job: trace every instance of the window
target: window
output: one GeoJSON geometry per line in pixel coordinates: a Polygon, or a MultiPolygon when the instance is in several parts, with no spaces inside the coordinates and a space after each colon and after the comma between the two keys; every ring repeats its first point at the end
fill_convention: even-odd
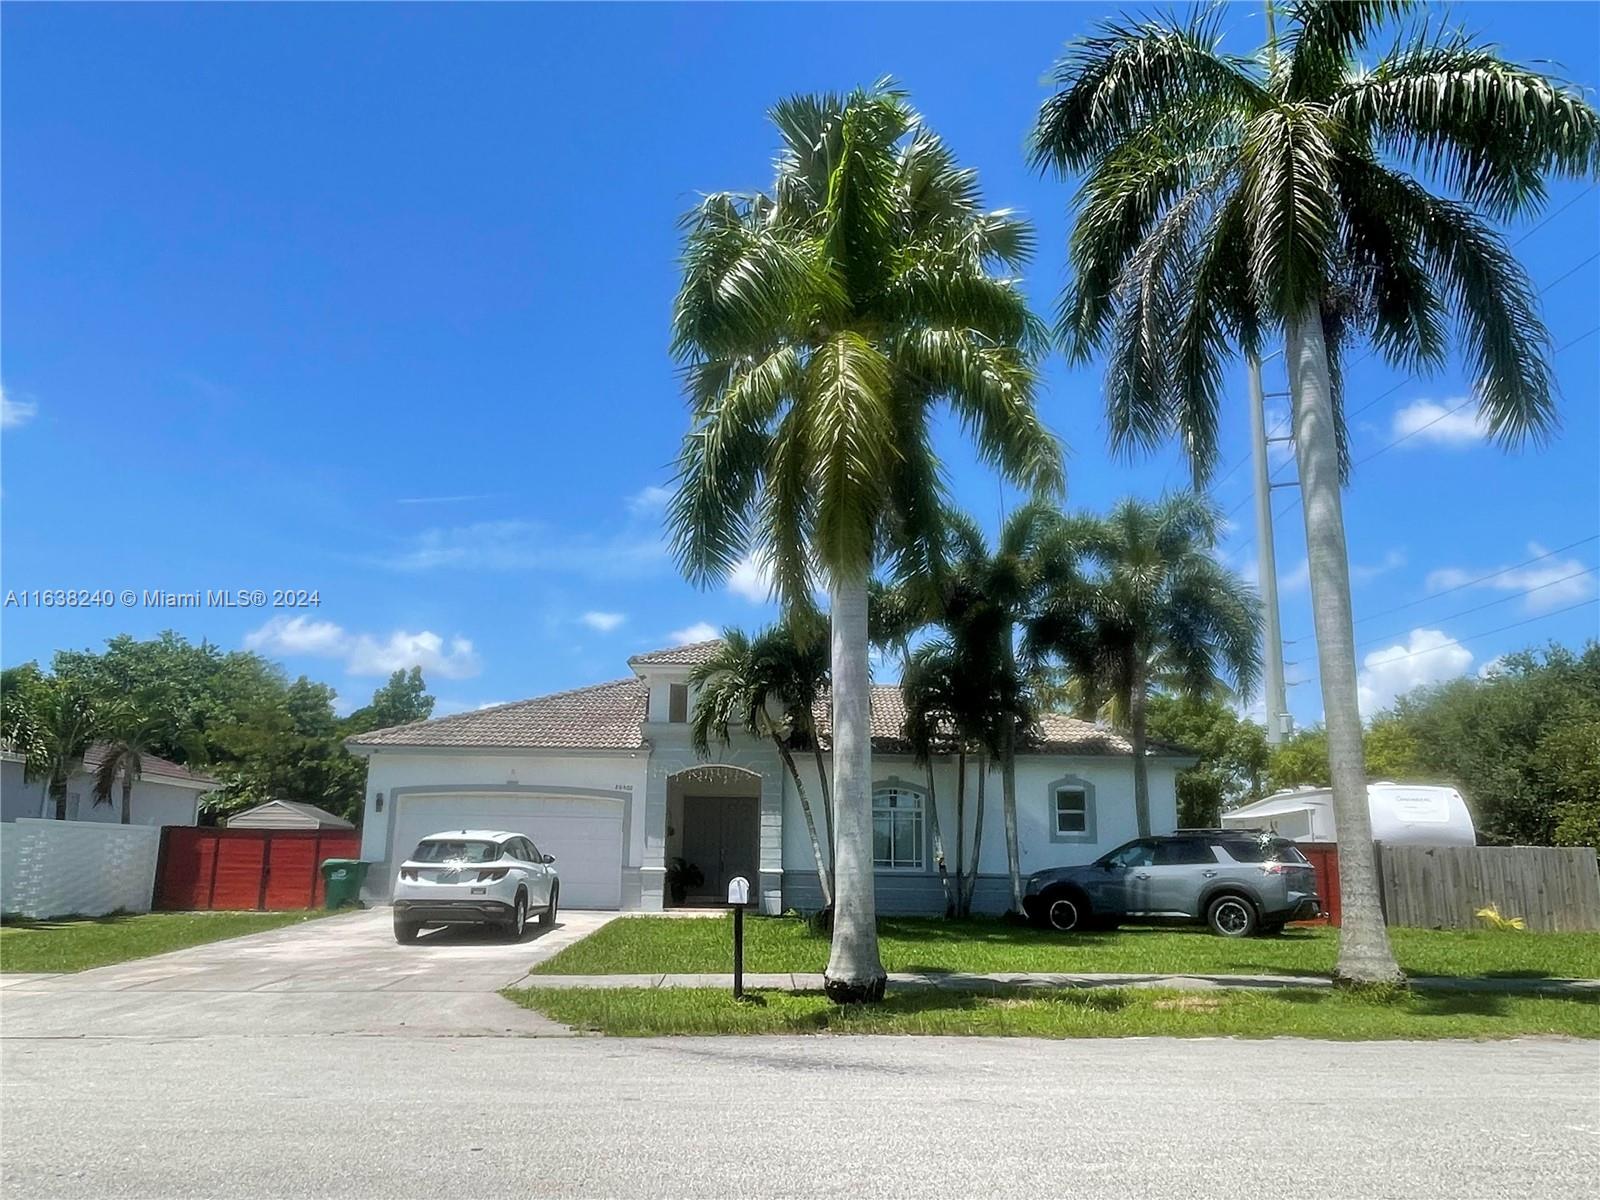
{"type": "Polygon", "coordinates": [[[442,863],[455,862],[480,863],[496,861],[501,855],[501,847],[494,843],[481,841],[428,839],[421,842],[412,857],[412,861],[426,863],[442,863]]]}
{"type": "Polygon", "coordinates": [[[874,866],[881,869],[898,870],[919,870],[923,868],[923,817],[921,793],[889,784],[875,789],[873,796],[873,824],[874,866]]]}
{"type": "Polygon", "coordinates": [[[686,723],[688,719],[688,684],[673,683],[669,685],[668,706],[668,723],[686,723]]]}
{"type": "Polygon", "coordinates": [[[1259,838],[1228,839],[1220,843],[1226,852],[1235,862],[1245,863],[1287,862],[1303,863],[1308,861],[1293,843],[1286,840],[1263,837],[1259,838]]]}
{"type": "Polygon", "coordinates": [[[1088,799],[1086,791],[1082,787],[1066,786],[1057,788],[1055,794],[1056,834],[1067,835],[1082,835],[1088,832],[1088,799]]]}
{"type": "Polygon", "coordinates": [[[1215,864],[1216,858],[1209,845],[1199,839],[1178,839],[1156,842],[1153,866],[1180,866],[1206,864],[1215,864]]]}
{"type": "Polygon", "coordinates": [[[1050,783],[1047,793],[1049,809],[1045,817],[1052,842],[1093,843],[1096,839],[1094,785],[1086,779],[1069,775],[1050,783]]]}
{"type": "Polygon", "coordinates": [[[1153,864],[1154,846],[1150,841],[1137,841],[1126,845],[1106,856],[1102,862],[1112,866],[1128,868],[1149,866],[1153,864]]]}
{"type": "Polygon", "coordinates": [[[524,861],[537,864],[543,861],[542,855],[538,848],[526,839],[521,839],[521,845],[525,852],[524,861]]]}

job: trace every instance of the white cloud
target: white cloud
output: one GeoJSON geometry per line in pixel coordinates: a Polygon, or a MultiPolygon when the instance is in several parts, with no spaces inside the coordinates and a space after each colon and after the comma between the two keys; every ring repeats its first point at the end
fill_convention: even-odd
{"type": "Polygon", "coordinates": [[[627,504],[629,511],[637,516],[645,516],[661,513],[673,495],[670,488],[650,484],[628,498],[627,504]]]}
{"type": "Polygon", "coordinates": [[[1389,549],[1379,563],[1371,564],[1351,564],[1350,573],[1352,580],[1357,583],[1365,583],[1406,565],[1408,557],[1403,550],[1389,549]]]}
{"type": "Polygon", "coordinates": [[[598,611],[589,611],[582,614],[580,618],[581,623],[600,633],[609,633],[621,626],[626,620],[626,615],[622,613],[598,611]]]}
{"type": "Polygon", "coordinates": [[[462,494],[407,497],[398,498],[395,502],[401,505],[418,505],[458,503],[494,499],[504,493],[477,493],[473,494],[462,494]]]}
{"type": "Polygon", "coordinates": [[[1380,649],[1366,655],[1358,679],[1358,701],[1363,716],[1370,717],[1391,705],[1395,698],[1421,686],[1451,679],[1464,674],[1472,662],[1472,653],[1440,630],[1413,629],[1405,642],[1380,649]]]}
{"type": "Polygon", "coordinates": [[[773,582],[770,557],[753,551],[744,557],[733,569],[728,580],[728,587],[734,594],[754,603],[766,603],[772,599],[773,582]]]}
{"type": "Polygon", "coordinates": [[[36,402],[14,399],[0,388],[0,428],[13,429],[26,424],[37,415],[37,406],[36,402]]]}
{"type": "Polygon", "coordinates": [[[1279,592],[1293,594],[1308,590],[1310,580],[1308,560],[1302,559],[1298,566],[1286,573],[1279,571],[1279,592]]]}
{"type": "Polygon", "coordinates": [[[402,571],[424,571],[436,569],[510,571],[542,570],[603,579],[639,577],[659,568],[667,563],[667,550],[659,535],[629,531],[604,537],[562,535],[540,521],[506,520],[429,529],[414,537],[404,549],[375,558],[379,565],[402,571]]]}
{"type": "Polygon", "coordinates": [[[415,632],[396,631],[382,638],[364,633],[353,633],[334,623],[299,617],[277,616],[244,637],[245,649],[281,655],[326,658],[341,661],[348,675],[377,677],[419,665],[426,675],[454,679],[469,678],[481,672],[481,662],[470,640],[456,635],[448,639],[430,631],[415,632]]]}
{"type": "Polygon", "coordinates": [[[708,641],[720,636],[719,629],[704,621],[668,633],[668,642],[672,645],[677,645],[708,641]]]}
{"type": "Polygon", "coordinates": [[[1470,404],[1463,408],[1465,398],[1457,397],[1438,403],[1427,400],[1419,400],[1393,413],[1392,432],[1395,437],[1407,437],[1408,445],[1426,442],[1453,447],[1466,446],[1482,442],[1489,436],[1488,427],[1477,408],[1470,404]]]}
{"type": "Polygon", "coordinates": [[[1504,668],[1505,655],[1498,655],[1483,663],[1478,669],[1476,674],[1479,679],[1489,679],[1501,674],[1504,668]]]}
{"type": "MultiPolygon", "coordinates": [[[[1526,592],[1522,607],[1528,613],[1540,613],[1583,601],[1595,595],[1597,574],[1577,558],[1545,558],[1538,562],[1494,572],[1453,567],[1437,569],[1428,575],[1426,585],[1430,592],[1467,587],[1508,592],[1526,592]]],[[[1537,542],[1529,542],[1528,547],[1529,557],[1547,555],[1547,550],[1537,542]]]]}

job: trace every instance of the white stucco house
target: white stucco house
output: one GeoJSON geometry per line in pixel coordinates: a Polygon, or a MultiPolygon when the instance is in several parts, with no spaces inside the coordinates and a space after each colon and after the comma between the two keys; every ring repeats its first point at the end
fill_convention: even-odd
{"type": "MultiPolygon", "coordinates": [[[[658,910],[673,903],[666,877],[669,864],[680,857],[698,867],[705,881],[686,895],[687,903],[721,900],[732,875],[748,876],[765,913],[820,908],[820,893],[801,808],[793,784],[771,743],[745,738],[703,760],[689,744],[690,674],[719,644],[709,641],[637,655],[626,678],[561,693],[357,735],[346,744],[369,761],[361,857],[372,862],[368,900],[387,900],[399,865],[423,836],[450,829],[504,829],[524,834],[557,860],[563,907],[658,910]]],[[[1087,861],[1136,836],[1130,747],[1124,737],[1091,723],[1049,713],[1016,767],[1022,871],[1087,861]]],[[[943,906],[931,845],[926,770],[916,764],[899,734],[904,714],[898,686],[877,686],[873,695],[873,799],[879,911],[886,913],[937,913],[943,906]]],[[[989,776],[975,908],[998,913],[1009,906],[999,772],[989,776]]],[[[1175,774],[1195,759],[1166,747],[1154,747],[1148,759],[1153,830],[1167,832],[1176,824],[1175,774]]],[[[948,862],[954,864],[956,765],[951,757],[935,763],[935,791],[948,862]]],[[[969,856],[978,771],[968,761],[967,842],[969,856]]],[[[820,796],[811,754],[799,763],[814,809],[820,796]]]]}
{"type": "MultiPolygon", "coordinates": [[[[152,826],[197,825],[202,797],[222,786],[216,780],[158,756],[143,755],[141,777],[135,781],[131,793],[131,824],[152,826]]],[[[24,755],[8,750],[0,751],[0,820],[11,822],[21,818],[54,819],[56,806],[47,794],[45,780],[25,780],[24,755]]],[[[71,776],[67,789],[67,817],[68,821],[119,823],[121,818],[121,784],[115,786],[108,805],[94,803],[94,773],[101,760],[102,747],[95,745],[86,753],[82,768],[71,776]]]]}

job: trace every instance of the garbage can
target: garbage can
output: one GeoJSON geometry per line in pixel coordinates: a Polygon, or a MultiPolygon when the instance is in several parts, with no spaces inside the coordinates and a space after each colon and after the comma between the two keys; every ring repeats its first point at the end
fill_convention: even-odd
{"type": "Polygon", "coordinates": [[[325,908],[331,910],[350,905],[360,906],[360,894],[370,863],[360,860],[329,858],[320,865],[325,885],[325,908]]]}

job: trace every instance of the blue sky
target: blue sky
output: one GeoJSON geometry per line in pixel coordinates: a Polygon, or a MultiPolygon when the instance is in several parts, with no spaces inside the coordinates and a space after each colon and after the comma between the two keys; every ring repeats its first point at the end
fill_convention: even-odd
{"type": "MultiPolygon", "coordinates": [[[[70,6],[6,5],[3,14],[3,588],[315,589],[320,606],[297,611],[6,608],[4,664],[169,628],[228,647],[252,646],[361,703],[390,668],[420,660],[444,712],[619,676],[627,656],[707,625],[760,623],[772,614],[749,578],[703,593],[678,579],[660,536],[660,501],[686,417],[666,347],[680,214],[704,191],[766,185],[776,141],[763,113],[777,96],[894,77],[982,179],[991,204],[1024,209],[1038,224],[1041,251],[1027,284],[1044,312],[1061,285],[1068,188],[1027,169],[1021,147],[1053,57],[1112,6],[70,6]]],[[[1600,190],[1558,182],[1544,215],[1508,230],[1543,299],[1557,355],[1564,430],[1550,446],[1509,454],[1484,444],[1468,410],[1386,448],[1471,393],[1462,369],[1411,382],[1370,358],[1348,372],[1358,470],[1346,506],[1368,709],[1409,685],[1468,672],[1524,644],[1592,637],[1600,507],[1597,400],[1600,190]]],[[[1099,373],[1052,361],[1041,412],[1070,447],[1069,505],[1091,508],[1183,483],[1175,453],[1117,462],[1107,455],[1099,373]]],[[[1552,71],[1591,90],[1600,79],[1600,8],[1575,4],[1469,4],[1451,13],[1522,61],[1557,60],[1552,71]]],[[[1282,490],[1278,543],[1292,707],[1302,722],[1319,715],[1298,505],[1282,490]]],[[[1245,466],[1244,373],[1226,411],[1218,500],[1236,523],[1223,553],[1247,573],[1256,562],[1245,466]]],[[[988,525],[1011,502],[953,433],[942,440],[957,499],[988,525]]],[[[1245,50],[1263,28],[1260,6],[1240,3],[1223,14],[1232,46],[1245,50]]]]}

